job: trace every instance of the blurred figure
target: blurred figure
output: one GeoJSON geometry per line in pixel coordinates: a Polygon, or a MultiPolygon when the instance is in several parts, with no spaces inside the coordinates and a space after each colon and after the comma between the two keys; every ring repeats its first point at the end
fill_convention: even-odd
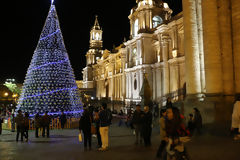
{"type": "Polygon", "coordinates": [[[189,114],[189,117],[187,129],[190,131],[190,136],[192,136],[194,131],[195,126],[194,128],[193,118],[193,114],[189,114]]]}
{"type": "Polygon", "coordinates": [[[169,108],[172,108],[173,107],[172,102],[170,97],[167,98],[166,106],[167,110],[169,108]]]}
{"type": "Polygon", "coordinates": [[[15,132],[15,115],[13,111],[10,117],[11,125],[11,132],[15,132]]]}
{"type": "Polygon", "coordinates": [[[2,133],[2,126],[3,120],[2,111],[0,109],[0,136],[2,133]]]}
{"type": "Polygon", "coordinates": [[[233,108],[232,119],[232,127],[231,129],[234,134],[234,140],[240,140],[240,96],[236,98],[236,101],[233,108]]]}
{"type": "Polygon", "coordinates": [[[136,145],[140,143],[141,145],[142,141],[142,137],[143,138],[141,133],[142,129],[143,118],[144,114],[142,110],[141,111],[141,107],[140,105],[136,105],[136,110],[134,111],[132,120],[133,126],[135,130],[135,134],[136,138],[135,143],[136,145]]]}
{"type": "Polygon", "coordinates": [[[65,124],[67,120],[66,116],[62,110],[60,117],[61,128],[64,129],[65,124]]]}
{"type": "Polygon", "coordinates": [[[91,118],[88,110],[85,105],[84,110],[84,111],[79,121],[79,128],[80,132],[83,131],[84,137],[84,148],[86,151],[87,147],[87,143],[89,146],[90,151],[91,149],[91,139],[92,135],[91,132],[91,118]]]}
{"type": "Polygon", "coordinates": [[[199,110],[197,108],[193,108],[193,118],[194,132],[196,132],[197,135],[201,135],[202,131],[201,132],[202,126],[202,117],[199,110]]]}
{"type": "Polygon", "coordinates": [[[160,159],[166,159],[167,157],[166,151],[165,153],[164,150],[166,146],[167,143],[166,138],[167,136],[166,131],[166,127],[165,122],[166,124],[166,117],[167,119],[166,115],[167,115],[166,109],[161,109],[160,114],[160,118],[159,122],[160,126],[160,145],[157,152],[157,156],[156,157],[160,159]]]}
{"type": "Polygon", "coordinates": [[[35,128],[35,137],[38,138],[39,136],[38,131],[39,133],[39,129],[41,128],[41,117],[38,112],[35,116],[34,120],[35,128]]]}
{"type": "Polygon", "coordinates": [[[47,110],[42,118],[42,123],[43,131],[42,136],[45,137],[45,130],[47,130],[47,138],[49,138],[49,127],[51,120],[50,115],[49,117],[47,110]]]}
{"type": "Polygon", "coordinates": [[[151,146],[151,141],[152,125],[152,114],[149,110],[149,106],[145,106],[144,109],[144,115],[142,121],[143,122],[142,129],[142,133],[144,141],[144,143],[146,147],[151,146]]]}
{"type": "Polygon", "coordinates": [[[101,137],[100,132],[100,123],[99,114],[99,110],[96,108],[94,111],[94,121],[96,128],[96,132],[98,143],[98,147],[99,149],[102,145],[101,137]]]}
{"type": "Polygon", "coordinates": [[[28,137],[29,123],[29,114],[26,112],[25,112],[23,120],[24,122],[23,131],[24,129],[24,134],[26,142],[28,141],[28,137]]]}
{"type": "Polygon", "coordinates": [[[102,105],[101,110],[99,114],[100,124],[100,132],[102,144],[101,148],[98,149],[101,151],[106,151],[108,149],[109,143],[109,126],[111,125],[112,115],[111,111],[107,109],[107,105],[106,103],[102,103],[102,105]]]}
{"type": "Polygon", "coordinates": [[[18,113],[15,119],[16,121],[17,127],[17,131],[16,140],[18,143],[19,135],[20,133],[21,135],[21,140],[23,143],[24,129],[24,118],[21,110],[18,110],[18,113]]]}

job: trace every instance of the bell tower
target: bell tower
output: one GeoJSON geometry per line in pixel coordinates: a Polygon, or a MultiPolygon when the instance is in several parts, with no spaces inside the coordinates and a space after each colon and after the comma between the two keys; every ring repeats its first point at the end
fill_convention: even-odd
{"type": "Polygon", "coordinates": [[[102,32],[103,32],[99,24],[98,20],[98,16],[96,14],[94,25],[91,30],[90,33],[90,46],[89,50],[86,55],[86,59],[87,65],[88,66],[95,64],[96,64],[97,59],[100,59],[102,55],[102,49],[103,45],[101,44],[103,44],[102,37],[102,32]]]}
{"type": "Polygon", "coordinates": [[[90,49],[101,49],[102,47],[102,32],[104,31],[102,31],[98,21],[98,17],[96,14],[94,26],[92,28],[90,34],[90,49]]]}

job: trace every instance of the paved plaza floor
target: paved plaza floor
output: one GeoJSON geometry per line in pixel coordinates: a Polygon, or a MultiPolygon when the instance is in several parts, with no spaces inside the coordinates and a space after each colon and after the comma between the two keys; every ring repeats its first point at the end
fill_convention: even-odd
{"type": "MultiPolygon", "coordinates": [[[[154,160],[159,143],[159,132],[157,128],[153,128],[152,147],[146,148],[142,145],[134,145],[135,138],[131,129],[124,126],[118,127],[116,123],[110,127],[110,150],[106,152],[99,152],[96,148],[96,138],[93,138],[92,151],[84,151],[83,144],[78,142],[78,135],[79,131],[75,129],[51,130],[50,134],[50,138],[35,138],[33,130],[29,132],[30,138],[29,142],[16,142],[15,137],[16,133],[5,131],[0,136],[0,160],[154,160]]],[[[192,160],[240,160],[240,141],[233,141],[230,136],[212,136],[207,134],[199,137],[194,137],[186,144],[187,150],[192,160]]]]}

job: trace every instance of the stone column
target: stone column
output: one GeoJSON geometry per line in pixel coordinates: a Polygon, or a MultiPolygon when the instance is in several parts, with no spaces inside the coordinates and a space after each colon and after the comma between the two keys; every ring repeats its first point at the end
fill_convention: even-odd
{"type": "Polygon", "coordinates": [[[231,35],[232,37],[231,30],[231,12],[230,1],[228,0],[218,0],[218,18],[220,34],[220,44],[222,59],[222,65],[223,85],[223,89],[224,95],[232,95],[233,97],[234,91],[234,80],[233,65],[232,46],[232,40],[231,35]]]}
{"type": "Polygon", "coordinates": [[[201,91],[200,71],[199,54],[199,47],[198,40],[199,42],[198,35],[198,26],[196,13],[196,5],[195,0],[183,0],[184,14],[184,46],[186,62],[186,80],[187,94],[190,95],[197,95],[202,92],[201,91]]]}
{"type": "Polygon", "coordinates": [[[200,72],[201,86],[201,90],[202,92],[206,92],[206,88],[205,75],[204,56],[203,41],[203,35],[202,18],[202,0],[196,0],[197,19],[198,25],[198,39],[199,51],[200,67],[200,72]]]}
{"type": "Polygon", "coordinates": [[[239,0],[231,0],[232,8],[232,28],[233,44],[233,48],[234,64],[235,82],[235,92],[236,94],[240,94],[240,9],[239,0]]]}
{"type": "Polygon", "coordinates": [[[161,78],[161,70],[159,66],[157,69],[156,67],[156,85],[157,91],[156,98],[159,99],[160,99],[160,98],[162,95],[162,87],[161,83],[162,85],[161,78]]]}
{"type": "Polygon", "coordinates": [[[162,35],[162,45],[163,61],[164,65],[163,74],[164,81],[163,84],[164,82],[163,90],[163,94],[165,97],[168,93],[169,95],[170,89],[170,84],[169,80],[170,82],[169,69],[168,59],[169,53],[169,36],[167,35],[162,35]]]}
{"type": "Polygon", "coordinates": [[[223,87],[222,76],[222,70],[220,46],[220,39],[219,32],[218,17],[217,4],[217,0],[213,0],[209,1],[203,0],[202,3],[202,15],[203,21],[202,19],[203,24],[203,28],[204,50],[205,56],[204,54],[205,63],[206,93],[209,94],[221,94],[223,90],[222,85],[223,87]]]}
{"type": "Polygon", "coordinates": [[[156,90],[157,92],[156,88],[157,90],[156,85],[156,74],[155,69],[157,68],[152,68],[153,81],[153,85],[152,96],[153,94],[152,99],[155,100],[156,100],[156,90]]]}
{"type": "Polygon", "coordinates": [[[183,14],[184,20],[183,18],[184,32],[184,46],[185,58],[186,78],[186,84],[187,94],[189,95],[198,96],[201,92],[200,70],[199,55],[198,34],[198,30],[196,14],[196,5],[195,0],[184,0],[182,1],[183,5],[183,14]]]}

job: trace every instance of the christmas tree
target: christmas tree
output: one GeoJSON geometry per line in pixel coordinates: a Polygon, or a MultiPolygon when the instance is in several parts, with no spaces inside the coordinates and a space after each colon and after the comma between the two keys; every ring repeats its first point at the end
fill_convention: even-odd
{"type": "Polygon", "coordinates": [[[47,111],[51,114],[59,114],[62,110],[67,114],[76,117],[81,115],[82,109],[82,105],[80,101],[80,97],[75,78],[64,43],[60,28],[55,6],[53,2],[49,11],[48,15],[37,46],[34,52],[32,60],[27,72],[23,87],[22,93],[18,103],[17,108],[22,110],[23,112],[27,112],[31,115],[38,113],[43,114],[47,111]]]}

